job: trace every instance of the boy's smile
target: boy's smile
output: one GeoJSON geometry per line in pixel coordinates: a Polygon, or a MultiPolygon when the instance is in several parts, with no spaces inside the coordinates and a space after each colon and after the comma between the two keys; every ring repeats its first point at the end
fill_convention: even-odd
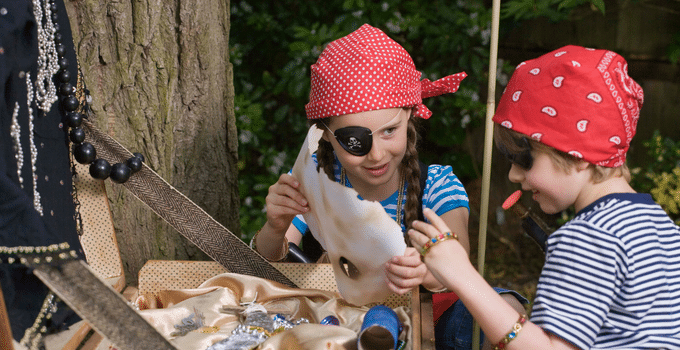
{"type": "Polygon", "coordinates": [[[589,182],[590,176],[590,172],[586,171],[580,171],[574,167],[567,173],[556,166],[549,155],[543,152],[532,151],[532,155],[534,159],[531,169],[525,169],[513,163],[508,175],[510,181],[522,184],[522,190],[528,191],[532,191],[532,197],[539,205],[542,211],[548,214],[553,214],[558,213],[577,203],[581,192],[585,185],[589,182]]]}

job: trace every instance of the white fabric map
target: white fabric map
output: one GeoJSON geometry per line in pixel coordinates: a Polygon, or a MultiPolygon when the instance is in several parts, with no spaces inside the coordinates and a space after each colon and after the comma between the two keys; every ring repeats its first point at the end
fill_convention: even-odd
{"type": "Polygon", "coordinates": [[[300,190],[309,202],[310,211],[304,215],[305,220],[314,236],[327,252],[331,262],[340,294],[347,301],[356,305],[363,305],[374,302],[381,302],[392,293],[385,282],[384,264],[394,256],[404,254],[406,247],[400,226],[387,214],[379,202],[360,200],[356,191],[329,179],[322,169],[317,172],[317,167],[311,156],[317,147],[323,131],[312,125],[309,131],[292,171],[293,176],[300,182],[300,190]]]}

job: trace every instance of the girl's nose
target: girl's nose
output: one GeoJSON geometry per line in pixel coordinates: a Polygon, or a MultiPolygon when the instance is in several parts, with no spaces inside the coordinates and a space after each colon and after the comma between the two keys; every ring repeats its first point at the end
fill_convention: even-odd
{"type": "Polygon", "coordinates": [[[524,172],[525,170],[521,167],[513,163],[509,171],[508,176],[509,180],[514,183],[520,183],[523,181],[524,177],[524,172]]]}
{"type": "Polygon", "coordinates": [[[374,136],[371,149],[367,155],[368,159],[372,161],[381,160],[385,152],[384,151],[384,145],[381,143],[379,138],[375,137],[374,136]]]}

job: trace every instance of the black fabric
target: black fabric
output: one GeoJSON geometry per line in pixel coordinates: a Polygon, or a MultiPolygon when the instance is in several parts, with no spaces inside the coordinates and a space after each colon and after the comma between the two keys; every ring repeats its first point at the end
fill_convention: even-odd
{"type": "MultiPolygon", "coordinates": [[[[27,98],[26,73],[30,72],[32,82],[36,81],[38,52],[37,23],[33,13],[32,2],[27,0],[0,0],[0,7],[5,9],[0,16],[0,132],[0,246],[46,246],[66,242],[82,256],[82,251],[76,230],[73,201],[67,135],[64,127],[65,113],[56,102],[47,114],[37,109],[34,101],[32,111],[34,118],[34,141],[38,154],[36,167],[37,187],[43,209],[42,217],[34,208],[27,98]],[[19,106],[19,121],[24,164],[22,168],[23,188],[18,178],[15,140],[9,135],[16,102],[19,106]]],[[[25,330],[32,325],[49,290],[27,268],[17,265],[10,265],[3,261],[0,265],[0,279],[14,338],[20,340],[25,330]]],[[[62,0],[56,0],[59,31],[62,34],[73,85],[77,76],[77,61],[66,10],[62,0]]],[[[78,317],[62,303],[50,324],[50,332],[77,321],[78,317]]]]}

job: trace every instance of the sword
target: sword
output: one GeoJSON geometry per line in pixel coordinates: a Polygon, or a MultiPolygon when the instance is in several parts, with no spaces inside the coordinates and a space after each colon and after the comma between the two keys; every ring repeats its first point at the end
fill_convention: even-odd
{"type": "Polygon", "coordinates": [[[86,263],[80,260],[65,260],[55,264],[31,264],[29,259],[28,265],[34,269],[34,274],[74,311],[85,320],[98,332],[122,349],[157,350],[176,350],[176,348],[135,311],[119,293],[98,278],[86,263]]]}

